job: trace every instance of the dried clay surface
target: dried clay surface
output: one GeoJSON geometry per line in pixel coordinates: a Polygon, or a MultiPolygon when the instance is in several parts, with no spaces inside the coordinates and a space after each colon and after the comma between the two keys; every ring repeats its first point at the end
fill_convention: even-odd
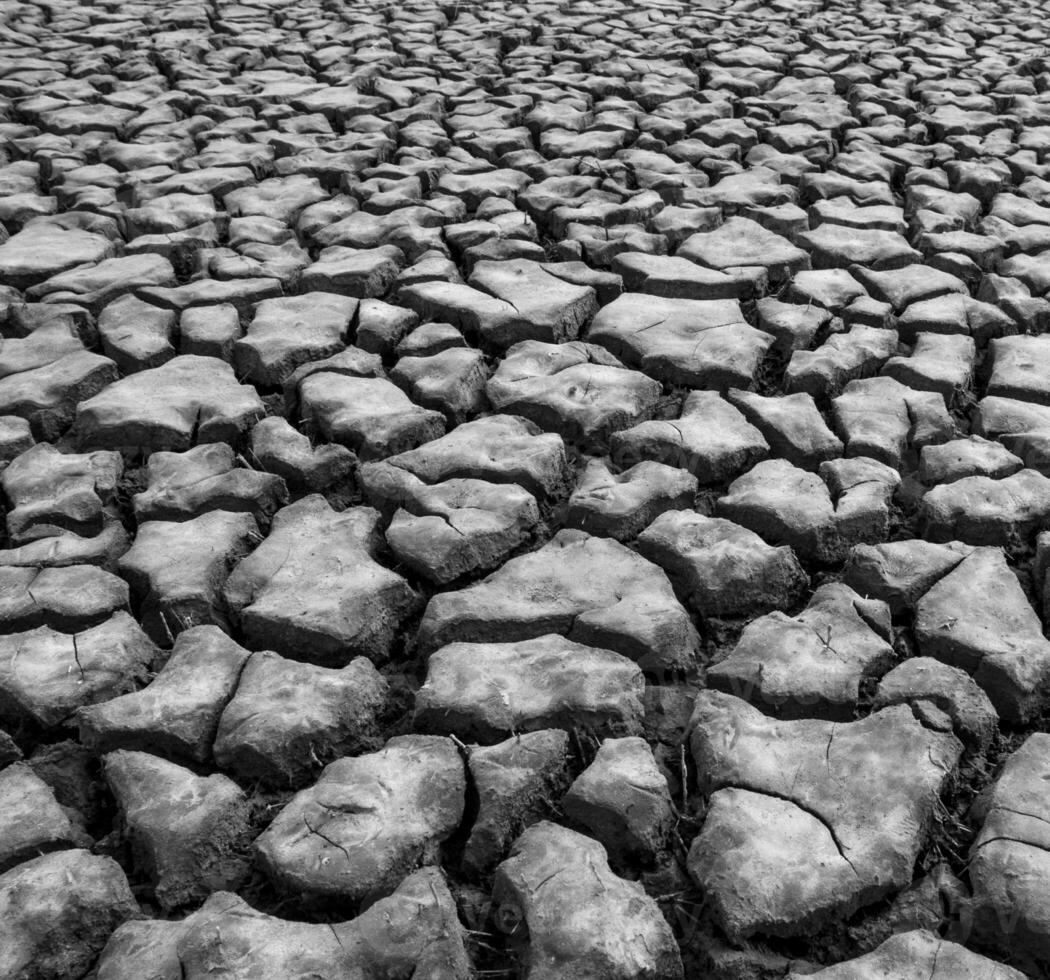
{"type": "Polygon", "coordinates": [[[1050,19],[1041,0],[0,0],[0,980],[1015,980],[1050,980],[1050,340],[1050,19]]]}

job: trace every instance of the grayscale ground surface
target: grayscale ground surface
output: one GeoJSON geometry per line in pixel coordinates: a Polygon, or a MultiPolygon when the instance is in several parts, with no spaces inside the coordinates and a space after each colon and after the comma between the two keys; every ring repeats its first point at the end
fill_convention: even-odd
{"type": "Polygon", "coordinates": [[[1046,6],[1033,2],[489,0],[2,3],[0,10],[0,972],[1,980],[752,980],[807,975],[833,980],[1012,980],[1050,977],[1050,439],[1050,54],[1046,6]]]}

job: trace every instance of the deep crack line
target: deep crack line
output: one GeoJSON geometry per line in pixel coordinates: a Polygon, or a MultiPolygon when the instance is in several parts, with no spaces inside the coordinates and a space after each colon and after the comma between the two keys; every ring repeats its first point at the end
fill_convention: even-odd
{"type": "Polygon", "coordinates": [[[859,879],[863,878],[846,853],[847,848],[843,845],[831,823],[817,810],[786,795],[764,788],[760,788],[739,782],[734,782],[719,786],[718,789],[736,789],[778,799],[793,805],[816,820],[826,829],[836,848],[841,858],[849,865],[855,876],[859,879]]]}
{"type": "Polygon", "coordinates": [[[311,825],[308,819],[304,813],[303,818],[303,822],[307,829],[311,834],[319,837],[333,847],[341,851],[345,857],[348,865],[352,864],[352,858],[345,846],[332,839],[322,832],[311,825]]]}
{"type": "Polygon", "coordinates": [[[83,683],[85,679],[85,672],[80,659],[76,633],[71,635],[71,637],[75,661],[80,674],[80,682],[83,683]]]}

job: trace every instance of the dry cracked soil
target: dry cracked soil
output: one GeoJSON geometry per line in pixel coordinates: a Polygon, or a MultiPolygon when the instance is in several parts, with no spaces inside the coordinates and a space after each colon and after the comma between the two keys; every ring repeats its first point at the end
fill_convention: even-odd
{"type": "Polygon", "coordinates": [[[1038,0],[300,0],[0,0],[0,980],[771,980],[1016,980],[1050,977],[1050,392],[1050,29],[1038,0]]]}

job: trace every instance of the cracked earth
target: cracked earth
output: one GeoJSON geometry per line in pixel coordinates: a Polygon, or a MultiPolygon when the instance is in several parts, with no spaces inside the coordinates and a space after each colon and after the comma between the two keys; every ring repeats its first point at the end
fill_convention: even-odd
{"type": "Polygon", "coordinates": [[[1017,980],[1050,977],[1050,350],[1050,67],[1046,10],[1035,1],[734,0],[536,0],[0,2],[0,979],[5,980],[732,980],[1017,980]]]}

